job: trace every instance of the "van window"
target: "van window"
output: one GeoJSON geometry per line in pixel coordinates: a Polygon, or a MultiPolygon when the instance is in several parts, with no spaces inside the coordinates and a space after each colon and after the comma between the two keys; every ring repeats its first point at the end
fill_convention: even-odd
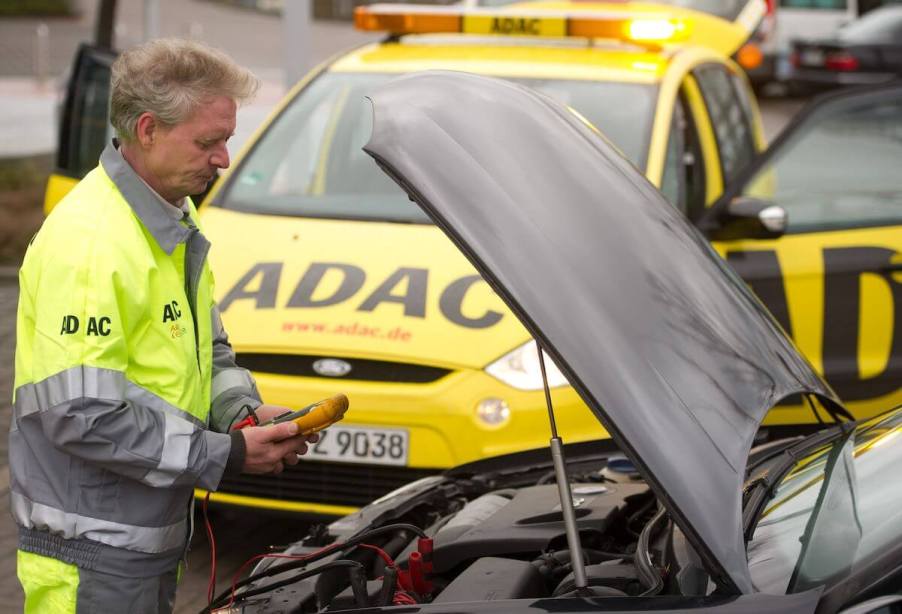
{"type": "MultiPolygon", "coordinates": [[[[682,8],[705,12],[731,21],[735,21],[749,3],[749,0],[655,0],[655,4],[673,5],[682,8]]],[[[469,0],[463,0],[463,6],[496,7],[514,4],[522,4],[524,0],[469,0]]],[[[526,0],[534,2],[545,1],[543,0],[526,0]]],[[[450,4],[445,1],[439,4],[450,4]]]]}
{"type": "Polygon", "coordinates": [[[725,69],[718,65],[708,65],[697,69],[694,73],[707,108],[715,134],[724,180],[728,182],[737,176],[756,155],[756,149],[753,130],[749,114],[750,108],[748,101],[744,101],[737,90],[737,83],[725,69]]]}
{"type": "Polygon", "coordinates": [[[701,147],[699,138],[693,120],[681,95],[675,102],[674,109],[660,190],[665,197],[680,210],[694,220],[704,208],[706,187],[701,147]]]}
{"type": "Polygon", "coordinates": [[[847,7],[847,0],[780,0],[780,6],[787,8],[815,9],[836,10],[845,10],[847,7]]]}

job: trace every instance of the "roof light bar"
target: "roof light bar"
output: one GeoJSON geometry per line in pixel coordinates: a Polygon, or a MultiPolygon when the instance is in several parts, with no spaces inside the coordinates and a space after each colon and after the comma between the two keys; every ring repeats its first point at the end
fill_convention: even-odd
{"type": "Polygon", "coordinates": [[[641,17],[626,17],[621,13],[593,11],[570,11],[566,12],[534,9],[481,9],[434,6],[415,6],[399,4],[375,4],[355,9],[355,24],[358,29],[369,31],[385,31],[394,35],[452,33],[510,36],[549,37],[572,37],[610,39],[647,44],[661,44],[680,41],[689,37],[689,25],[688,21],[667,16],[645,15],[641,17]]]}
{"type": "Polygon", "coordinates": [[[632,20],[627,25],[627,30],[628,38],[632,40],[643,41],[648,41],[674,40],[684,27],[683,22],[679,22],[675,20],[659,19],[642,19],[640,20],[632,20]]]}

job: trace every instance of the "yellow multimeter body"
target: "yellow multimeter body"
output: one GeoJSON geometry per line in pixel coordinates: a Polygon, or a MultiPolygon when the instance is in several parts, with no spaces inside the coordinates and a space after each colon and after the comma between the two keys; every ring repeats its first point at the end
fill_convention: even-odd
{"type": "Polygon", "coordinates": [[[343,394],[338,394],[296,411],[284,414],[273,419],[269,424],[277,424],[292,421],[298,425],[300,434],[308,435],[324,429],[341,420],[349,407],[349,402],[347,396],[343,394]]]}

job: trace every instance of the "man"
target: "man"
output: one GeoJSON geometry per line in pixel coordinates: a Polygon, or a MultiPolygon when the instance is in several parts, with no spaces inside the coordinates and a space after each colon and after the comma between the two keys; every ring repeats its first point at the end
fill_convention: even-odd
{"type": "Polygon", "coordinates": [[[231,426],[254,410],[262,421],[286,409],[262,404],[250,374],[236,365],[213,299],[213,280],[206,258],[209,244],[197,227],[196,210],[187,195],[199,193],[230,162],[225,143],[234,131],[237,105],[255,93],[258,80],[220,52],[189,41],[156,40],[124,52],[112,67],[111,121],[119,137],[103,151],[99,164],[52,212],[28,249],[20,274],[14,413],[10,434],[11,510],[19,528],[18,574],[26,594],[27,612],[167,612],[173,608],[177,571],[190,539],[189,518],[194,487],[215,490],[224,474],[278,472],[306,451],[306,442],[293,423],[231,431],[231,426]]]}

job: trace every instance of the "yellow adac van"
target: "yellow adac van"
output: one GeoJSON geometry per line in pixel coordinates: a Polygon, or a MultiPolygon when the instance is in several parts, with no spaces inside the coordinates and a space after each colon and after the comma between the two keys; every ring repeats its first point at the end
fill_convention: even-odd
{"type": "MultiPolygon", "coordinates": [[[[783,150],[765,153],[761,121],[746,77],[730,57],[748,38],[765,12],[763,0],[727,0],[717,3],[643,3],[531,2],[493,8],[378,5],[357,9],[357,27],[386,33],[384,40],[350,51],[316,69],[292,90],[206,199],[202,211],[221,310],[240,363],[253,370],[266,401],[297,406],[344,391],[352,402],[345,421],[330,429],[305,462],[279,476],[231,478],[213,498],[220,502],[318,514],[344,514],[408,481],[469,460],[545,446],[548,438],[548,419],[536,347],[523,327],[443,233],[363,153],[372,122],[364,98],[370,89],[400,74],[427,69],[463,70],[527,84],[568,105],[611,140],[672,203],[698,224],[860,418],[901,401],[902,342],[895,328],[902,306],[899,202],[878,196],[898,187],[898,160],[859,160],[854,140],[868,131],[800,128],[777,139],[783,150]]],[[[107,136],[105,102],[112,51],[83,49],[68,93],[59,168],[48,189],[48,208],[95,162],[107,136]]],[[[565,442],[597,439],[601,427],[548,360],[553,403],[565,442]]],[[[820,420],[817,408],[790,404],[774,409],[768,423],[774,426],[820,420]]]]}

